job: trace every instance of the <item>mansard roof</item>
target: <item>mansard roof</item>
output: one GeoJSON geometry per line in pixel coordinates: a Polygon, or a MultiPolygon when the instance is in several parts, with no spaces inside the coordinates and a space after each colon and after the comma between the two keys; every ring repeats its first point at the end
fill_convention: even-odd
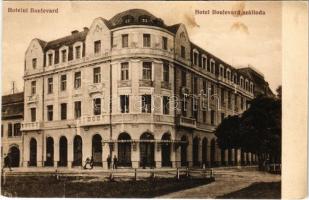
{"type": "Polygon", "coordinates": [[[19,92],[21,93],[18,93],[2,96],[2,119],[10,119],[21,118],[23,117],[24,109],[24,92],[19,92]]]}

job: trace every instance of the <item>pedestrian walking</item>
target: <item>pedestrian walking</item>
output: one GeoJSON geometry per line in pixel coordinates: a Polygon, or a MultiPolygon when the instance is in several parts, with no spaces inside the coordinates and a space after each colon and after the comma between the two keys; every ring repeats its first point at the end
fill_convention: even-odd
{"type": "Polygon", "coordinates": [[[118,161],[117,157],[115,156],[117,155],[114,155],[113,162],[113,168],[116,169],[117,169],[118,161]]]}
{"type": "Polygon", "coordinates": [[[91,161],[89,157],[88,156],[85,162],[85,164],[83,168],[86,169],[87,169],[87,165],[89,165],[91,169],[91,161]]]}
{"type": "Polygon", "coordinates": [[[92,157],[91,155],[90,164],[91,169],[93,169],[94,163],[93,155],[92,157]]]}
{"type": "Polygon", "coordinates": [[[109,154],[107,158],[108,169],[110,169],[111,165],[111,155],[109,154]]]}
{"type": "Polygon", "coordinates": [[[2,170],[7,167],[7,169],[8,167],[10,171],[12,171],[11,166],[11,154],[9,153],[5,156],[4,160],[4,164],[2,168],[2,170]]]}

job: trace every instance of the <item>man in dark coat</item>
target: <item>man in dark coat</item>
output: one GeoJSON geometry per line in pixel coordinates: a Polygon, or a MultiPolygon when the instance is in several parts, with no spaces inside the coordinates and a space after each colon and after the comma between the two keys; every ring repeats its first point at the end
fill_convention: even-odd
{"type": "Polygon", "coordinates": [[[111,156],[109,154],[107,158],[108,169],[110,169],[111,165],[111,156]]]}
{"type": "Polygon", "coordinates": [[[6,167],[8,167],[10,171],[12,171],[11,166],[11,154],[9,153],[5,156],[4,160],[4,164],[2,170],[6,167]]]}

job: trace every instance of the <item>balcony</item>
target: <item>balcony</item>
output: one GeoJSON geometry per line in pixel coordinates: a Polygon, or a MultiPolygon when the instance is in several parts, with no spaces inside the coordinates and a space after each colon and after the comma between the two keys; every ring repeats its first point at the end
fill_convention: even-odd
{"type": "Polygon", "coordinates": [[[114,114],[112,117],[112,122],[121,124],[123,123],[142,124],[156,123],[159,124],[174,124],[174,117],[170,115],[156,115],[149,113],[141,113],[135,114],[137,113],[132,114],[128,113],[124,113],[122,114],[114,114]]]}
{"type": "Polygon", "coordinates": [[[181,116],[177,119],[177,125],[190,128],[196,128],[196,121],[195,119],[181,116]]]}
{"type": "Polygon", "coordinates": [[[166,89],[171,90],[171,83],[164,81],[162,81],[161,84],[161,88],[162,88],[166,89]]]}
{"type": "Polygon", "coordinates": [[[21,125],[21,131],[29,131],[38,130],[42,129],[42,122],[23,122],[21,125]]]}
{"type": "Polygon", "coordinates": [[[94,93],[102,93],[103,89],[105,86],[105,84],[103,83],[99,83],[95,84],[89,84],[88,87],[88,91],[89,95],[93,94],[94,93]]]}
{"type": "Polygon", "coordinates": [[[117,83],[118,87],[131,87],[132,83],[131,80],[119,80],[117,83]]]}
{"type": "Polygon", "coordinates": [[[28,96],[27,101],[28,104],[33,103],[34,103],[38,102],[39,98],[39,96],[37,95],[31,95],[33,96],[28,96]]]}
{"type": "Polygon", "coordinates": [[[94,115],[92,116],[83,116],[79,119],[78,124],[80,127],[89,126],[104,125],[109,124],[109,115],[94,115]]]}
{"type": "Polygon", "coordinates": [[[152,80],[139,80],[139,86],[142,87],[153,87],[153,85],[154,85],[152,80]]]}

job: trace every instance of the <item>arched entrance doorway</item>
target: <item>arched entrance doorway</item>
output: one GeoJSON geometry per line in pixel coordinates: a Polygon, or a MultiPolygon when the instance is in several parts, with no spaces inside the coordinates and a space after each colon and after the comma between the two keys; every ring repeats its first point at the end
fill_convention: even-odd
{"type": "Polygon", "coordinates": [[[193,156],[193,165],[195,166],[199,166],[199,138],[197,137],[196,136],[193,140],[193,152],[192,150],[193,156]]]}
{"type": "Polygon", "coordinates": [[[145,133],[143,133],[140,138],[141,142],[140,143],[140,162],[142,167],[153,167],[154,165],[154,136],[151,134],[147,132],[145,133]]]}
{"type": "Polygon", "coordinates": [[[92,138],[92,155],[94,163],[92,163],[96,166],[102,166],[102,138],[99,134],[95,134],[92,138]]]}
{"type": "Polygon", "coordinates": [[[46,159],[45,166],[53,166],[54,160],[54,142],[52,137],[48,137],[46,140],[46,159]]]}
{"type": "Polygon", "coordinates": [[[215,160],[216,152],[216,143],[215,139],[212,139],[211,142],[211,150],[210,154],[211,152],[210,157],[210,163],[212,167],[215,166],[216,158],[215,160]]]}
{"type": "Polygon", "coordinates": [[[73,146],[74,152],[73,162],[73,166],[82,166],[82,140],[81,136],[77,135],[74,138],[73,146]]]}
{"type": "Polygon", "coordinates": [[[187,157],[187,151],[188,141],[186,136],[182,136],[181,141],[181,166],[188,166],[187,157]]]}
{"type": "Polygon", "coordinates": [[[9,150],[11,158],[11,167],[19,167],[20,159],[20,152],[18,147],[16,146],[12,146],[9,150]]]}
{"type": "Polygon", "coordinates": [[[124,132],[125,133],[121,133],[118,137],[118,165],[121,166],[131,167],[131,138],[129,134],[124,132]]]}
{"type": "Polygon", "coordinates": [[[32,138],[31,137],[30,144],[30,155],[29,166],[37,166],[37,143],[36,139],[32,138]]]}
{"type": "Polygon", "coordinates": [[[171,145],[170,140],[171,142],[171,137],[170,133],[166,133],[162,136],[161,141],[162,139],[161,146],[161,155],[162,163],[162,167],[170,167],[172,166],[171,159],[171,145]]]}
{"type": "Polygon", "coordinates": [[[67,140],[65,136],[63,136],[60,138],[59,145],[59,166],[67,166],[67,140]]]}
{"type": "Polygon", "coordinates": [[[208,142],[207,138],[204,138],[202,142],[202,163],[205,167],[208,166],[208,156],[207,158],[208,152],[208,142]]]}

